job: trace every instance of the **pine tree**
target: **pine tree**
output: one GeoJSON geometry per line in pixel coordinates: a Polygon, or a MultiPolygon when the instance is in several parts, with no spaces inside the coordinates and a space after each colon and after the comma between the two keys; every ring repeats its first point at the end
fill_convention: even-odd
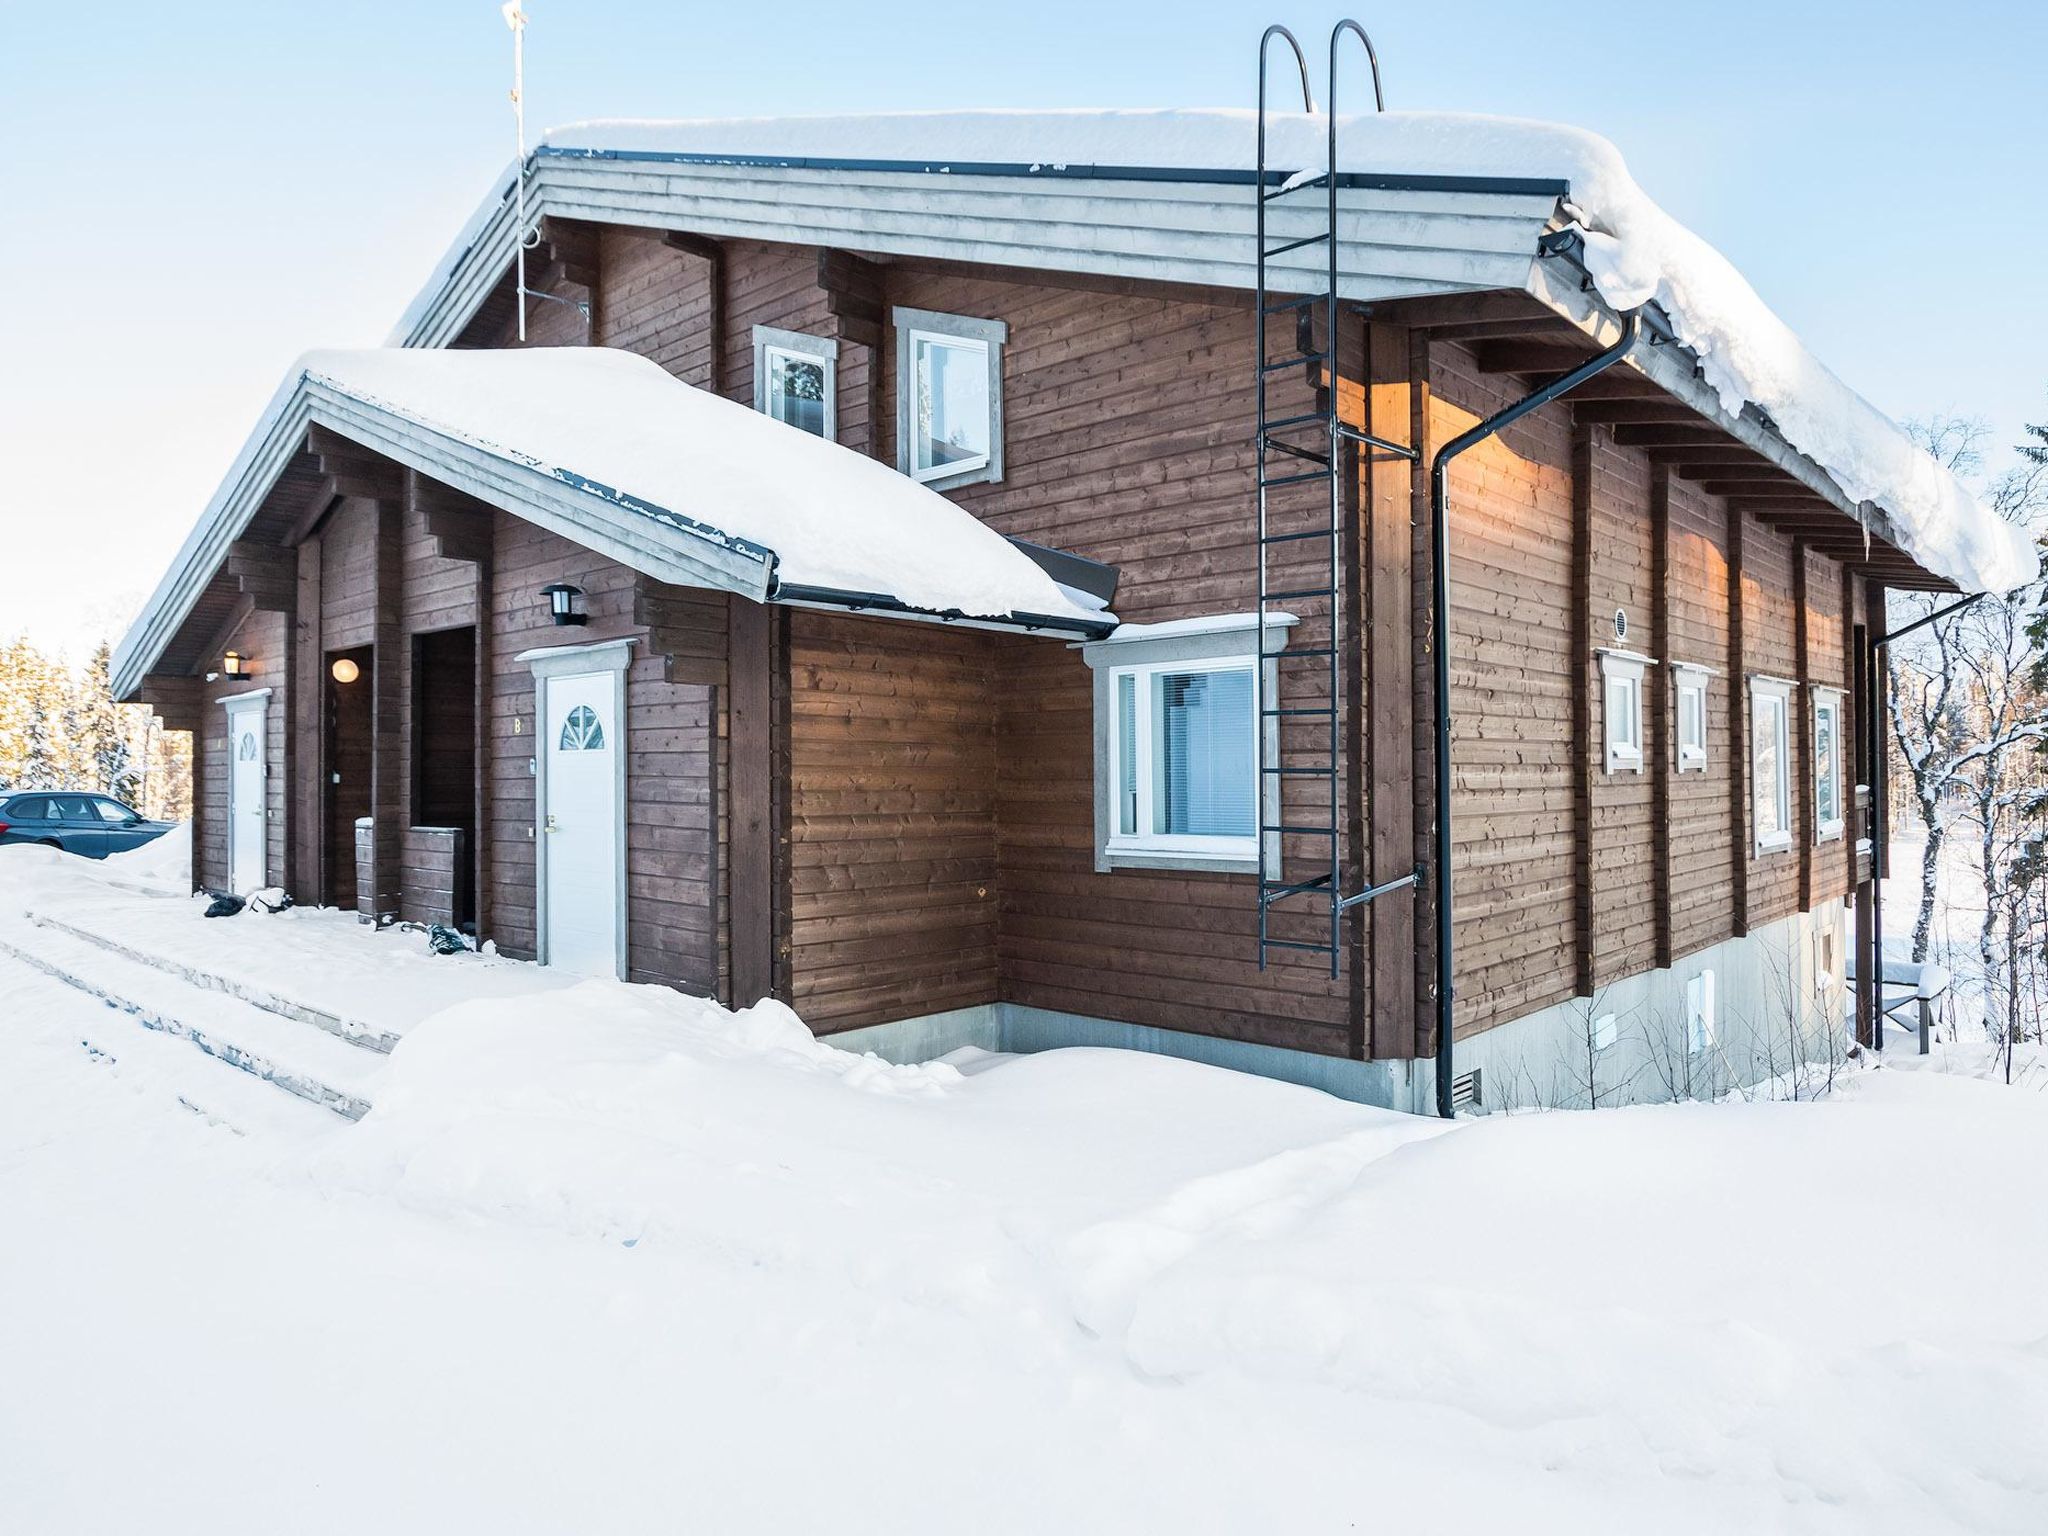
{"type": "Polygon", "coordinates": [[[78,684],[75,708],[77,754],[82,758],[86,783],[128,804],[135,799],[139,779],[122,726],[119,707],[114,701],[110,676],[111,648],[104,640],[94,650],[78,684]]]}

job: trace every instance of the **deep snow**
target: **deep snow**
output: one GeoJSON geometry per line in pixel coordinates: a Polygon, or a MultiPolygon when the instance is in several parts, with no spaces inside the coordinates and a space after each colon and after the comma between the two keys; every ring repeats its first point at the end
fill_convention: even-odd
{"type": "MultiPolygon", "coordinates": [[[[2034,1282],[2048,1264],[2048,1068],[2032,1065],[2018,1089],[1908,1063],[1852,1075],[1831,1100],[1502,1116],[1449,1128],[1179,1061],[1096,1050],[896,1068],[831,1049],[774,1004],[736,1015],[657,989],[578,983],[479,958],[431,963],[494,978],[500,993],[410,1021],[365,1120],[351,1129],[5,959],[0,975],[0,1529],[28,1531],[1092,1530],[2037,1531],[2048,1519],[2048,1299],[2034,1282]]],[[[188,901],[158,899],[151,936],[179,935],[193,962],[218,967],[280,935],[361,978],[369,1001],[416,934],[345,934],[333,914],[203,921],[188,901]]],[[[0,924],[29,904],[111,921],[137,901],[76,862],[0,854],[0,924]]]]}

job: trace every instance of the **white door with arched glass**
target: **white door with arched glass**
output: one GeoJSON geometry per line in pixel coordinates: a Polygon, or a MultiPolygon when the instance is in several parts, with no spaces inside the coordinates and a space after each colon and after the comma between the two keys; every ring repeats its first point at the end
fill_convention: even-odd
{"type": "Polygon", "coordinates": [[[256,694],[237,696],[223,701],[226,707],[229,799],[226,834],[230,889],[244,895],[266,885],[267,818],[265,812],[267,741],[266,725],[268,689],[256,694]]]}
{"type": "Polygon", "coordinates": [[[623,668],[571,672],[535,667],[542,699],[537,804],[541,959],[549,965],[589,976],[622,976],[624,952],[623,811],[624,771],[623,668]]]}

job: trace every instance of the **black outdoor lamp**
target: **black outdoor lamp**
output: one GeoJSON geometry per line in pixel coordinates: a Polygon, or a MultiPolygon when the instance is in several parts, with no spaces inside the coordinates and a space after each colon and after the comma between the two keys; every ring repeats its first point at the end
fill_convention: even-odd
{"type": "Polygon", "coordinates": [[[582,590],[576,586],[564,583],[553,583],[543,588],[541,594],[548,601],[550,616],[555,626],[586,625],[589,617],[581,609],[582,590]]]}
{"type": "Polygon", "coordinates": [[[237,651],[229,650],[222,657],[221,672],[222,677],[229,680],[243,680],[251,675],[252,668],[248,660],[237,651]]]}

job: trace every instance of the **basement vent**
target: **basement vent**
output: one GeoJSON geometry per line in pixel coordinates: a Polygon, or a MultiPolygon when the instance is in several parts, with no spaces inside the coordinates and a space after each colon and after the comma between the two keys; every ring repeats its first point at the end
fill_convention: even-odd
{"type": "Polygon", "coordinates": [[[1454,1112],[1461,1109],[1478,1109],[1483,1108],[1481,1094],[1481,1069],[1476,1068],[1453,1079],[1451,1101],[1454,1112]]]}

